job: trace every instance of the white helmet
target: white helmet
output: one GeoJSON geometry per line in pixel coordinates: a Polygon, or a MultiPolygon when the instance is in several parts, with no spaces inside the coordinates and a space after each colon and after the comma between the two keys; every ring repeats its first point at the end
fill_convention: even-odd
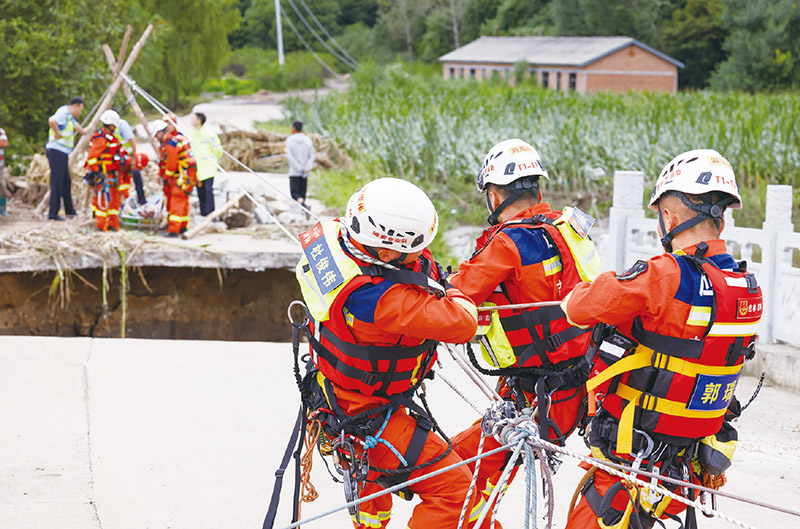
{"type": "Polygon", "coordinates": [[[733,209],[741,209],[741,198],[736,181],[735,174],[730,163],[716,150],[708,149],[697,149],[680,154],[664,167],[655,184],[648,207],[652,210],[657,211],[657,202],[666,193],[670,191],[676,191],[689,194],[698,195],[714,191],[724,193],[733,197],[736,201],[727,206],[733,209]]]}
{"type": "Polygon", "coordinates": [[[657,212],[662,234],[661,242],[666,251],[673,252],[672,241],[676,235],[706,220],[713,220],[719,230],[725,208],[741,209],[741,198],[731,164],[717,151],[709,149],[699,149],[682,153],[665,166],[655,184],[648,207],[657,212]],[[695,216],[682,222],[667,232],[662,212],[658,207],[659,200],[668,194],[678,197],[687,208],[695,212],[695,216]],[[711,192],[718,192],[728,196],[714,203],[708,202],[697,203],[689,199],[685,194],[700,195],[711,192]]]}
{"type": "Polygon", "coordinates": [[[162,120],[157,120],[149,124],[149,131],[152,136],[155,136],[157,133],[166,129],[169,124],[162,120]]]}
{"type": "Polygon", "coordinates": [[[503,186],[524,177],[530,176],[549,177],[541,162],[538,152],[528,143],[520,139],[509,139],[494,145],[486,156],[476,179],[477,188],[480,192],[484,192],[487,184],[492,184],[503,186]]]}
{"type": "Polygon", "coordinates": [[[110,109],[103,112],[99,118],[100,122],[106,125],[112,125],[116,127],[119,125],[120,119],[120,115],[115,111],[110,109]]]}
{"type": "Polygon", "coordinates": [[[345,226],[351,238],[365,246],[375,248],[389,248],[404,253],[412,253],[426,248],[435,238],[438,228],[438,216],[430,199],[420,188],[410,182],[394,178],[381,178],[368,183],[350,197],[348,202],[345,218],[345,226]]]}

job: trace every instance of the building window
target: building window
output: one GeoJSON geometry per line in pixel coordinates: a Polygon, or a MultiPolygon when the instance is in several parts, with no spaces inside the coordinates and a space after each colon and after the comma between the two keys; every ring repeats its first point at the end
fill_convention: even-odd
{"type": "Polygon", "coordinates": [[[460,68],[460,77],[463,78],[465,77],[465,68],[461,67],[463,68],[460,68]]]}
{"type": "Polygon", "coordinates": [[[487,72],[486,68],[483,68],[482,71],[481,77],[482,79],[486,79],[487,77],[487,72]]]}
{"type": "Polygon", "coordinates": [[[572,92],[576,91],[577,81],[577,74],[575,73],[569,73],[568,85],[568,89],[571,93],[572,92]]]}
{"type": "Polygon", "coordinates": [[[469,75],[470,73],[470,78],[474,79],[476,76],[476,71],[474,68],[470,68],[469,75]]]}
{"type": "Polygon", "coordinates": [[[455,69],[454,67],[450,67],[449,70],[449,76],[450,78],[454,78],[455,76],[455,69]]]}
{"type": "Polygon", "coordinates": [[[549,87],[549,71],[542,71],[541,76],[541,83],[543,87],[549,87]]]}
{"type": "Polygon", "coordinates": [[[559,71],[560,72],[556,72],[556,91],[560,91],[561,89],[561,72],[559,71]]]}

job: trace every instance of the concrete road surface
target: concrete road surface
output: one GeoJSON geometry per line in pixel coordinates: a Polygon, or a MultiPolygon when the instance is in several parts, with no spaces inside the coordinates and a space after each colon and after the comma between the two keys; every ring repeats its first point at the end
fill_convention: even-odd
{"type": "MultiPolygon", "coordinates": [[[[288,344],[21,337],[0,337],[0,526],[4,529],[60,528],[147,529],[195,529],[260,528],[272,488],[273,476],[285,446],[300,401],[291,374],[291,352],[288,344]]],[[[800,396],[767,386],[738,423],[741,441],[725,491],[796,509],[800,503],[800,396]]],[[[476,418],[476,413],[439,380],[429,386],[433,410],[447,432],[456,433],[476,418]]],[[[720,498],[719,510],[759,528],[800,527],[798,518],[720,498]]],[[[305,517],[344,503],[342,489],[330,480],[317,454],[312,480],[322,497],[302,509],[305,517]]],[[[566,459],[556,478],[556,527],[563,527],[567,505],[581,473],[573,459],[566,459]]],[[[499,518],[507,528],[522,527],[523,481],[517,480],[501,506],[499,518]]],[[[475,402],[485,403],[448,358],[443,371],[461,384],[475,402]]],[[[395,498],[395,516],[389,527],[403,528],[414,505],[395,498]]],[[[308,526],[351,528],[347,514],[339,513],[308,526]]],[[[291,481],[288,477],[278,527],[289,522],[291,481]]],[[[755,387],[755,379],[743,377],[736,394],[745,401],[755,387]]],[[[700,528],[734,527],[725,521],[700,517],[700,528]]],[[[587,452],[579,439],[571,439],[568,447],[582,454],[587,452]]]]}

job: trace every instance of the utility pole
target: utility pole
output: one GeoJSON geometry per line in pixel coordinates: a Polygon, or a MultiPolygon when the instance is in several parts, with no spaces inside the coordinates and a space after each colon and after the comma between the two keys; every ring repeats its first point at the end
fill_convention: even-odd
{"type": "Polygon", "coordinates": [[[281,11],[280,0],[275,0],[276,21],[277,39],[278,61],[280,66],[284,66],[284,52],[283,48],[282,27],[281,11]]]}

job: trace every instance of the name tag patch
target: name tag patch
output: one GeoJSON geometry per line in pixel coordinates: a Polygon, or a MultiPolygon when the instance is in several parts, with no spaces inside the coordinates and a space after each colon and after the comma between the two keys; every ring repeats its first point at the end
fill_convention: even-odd
{"type": "Polygon", "coordinates": [[[705,411],[716,411],[725,410],[728,406],[733,397],[740,373],[726,375],[697,375],[695,388],[687,408],[688,410],[705,411]]]}
{"type": "Polygon", "coordinates": [[[344,277],[335,262],[330,248],[324,236],[321,224],[318,223],[315,227],[306,232],[301,233],[299,237],[307,260],[323,295],[330,293],[344,282],[344,277]]]}

